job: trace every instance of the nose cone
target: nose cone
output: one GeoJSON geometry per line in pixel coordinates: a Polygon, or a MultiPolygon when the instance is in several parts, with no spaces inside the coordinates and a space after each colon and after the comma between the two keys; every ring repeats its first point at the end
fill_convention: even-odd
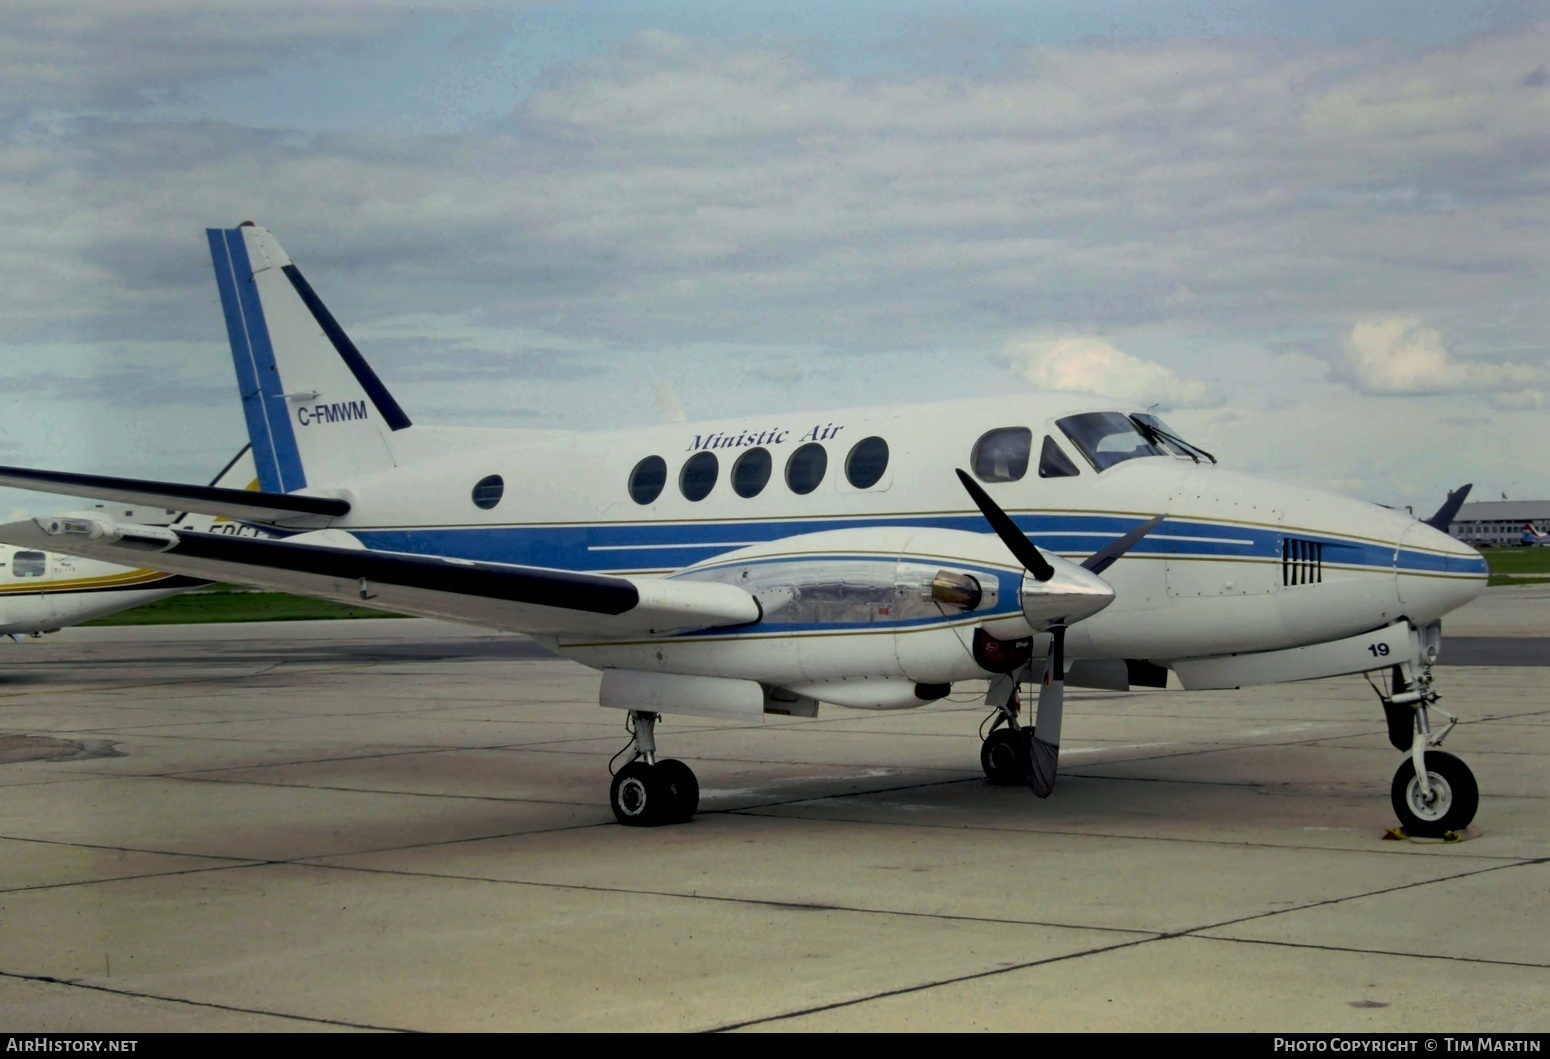
{"type": "Polygon", "coordinates": [[[1482,593],[1487,584],[1488,570],[1485,560],[1476,550],[1421,522],[1412,522],[1398,534],[1395,562],[1398,594],[1406,615],[1417,625],[1427,624],[1469,603],[1482,593]]]}
{"type": "Polygon", "coordinates": [[[1020,595],[1025,618],[1037,633],[1058,624],[1071,624],[1096,614],[1111,603],[1115,596],[1114,589],[1100,577],[1067,560],[1045,553],[1054,569],[1054,574],[1049,581],[1041,582],[1028,575],[1023,578],[1020,595]]]}

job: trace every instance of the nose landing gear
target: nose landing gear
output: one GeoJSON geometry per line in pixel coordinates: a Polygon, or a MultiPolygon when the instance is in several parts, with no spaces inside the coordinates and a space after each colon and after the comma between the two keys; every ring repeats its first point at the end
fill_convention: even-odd
{"type": "Polygon", "coordinates": [[[1438,695],[1432,688],[1431,664],[1424,660],[1418,664],[1408,662],[1392,667],[1390,692],[1385,693],[1373,683],[1385,710],[1391,744],[1408,755],[1395,774],[1391,786],[1391,801],[1405,833],[1418,837],[1443,837],[1462,830],[1472,822],[1478,807],[1478,785],[1469,767],[1457,757],[1437,749],[1459,720],[1437,705],[1438,695]],[[1449,721],[1439,733],[1432,733],[1430,713],[1433,709],[1449,721]]]}
{"type": "Polygon", "coordinates": [[[658,714],[630,710],[628,727],[632,735],[631,743],[620,753],[631,752],[631,760],[615,772],[610,788],[610,803],[616,819],[621,825],[644,827],[688,822],[697,810],[699,798],[699,785],[693,771],[680,760],[657,758],[653,731],[658,714]]]}

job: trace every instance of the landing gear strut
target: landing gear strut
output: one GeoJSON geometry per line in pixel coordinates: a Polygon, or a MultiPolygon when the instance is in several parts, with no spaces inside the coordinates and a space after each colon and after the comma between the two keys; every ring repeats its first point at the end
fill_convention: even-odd
{"type": "Polygon", "coordinates": [[[1442,837],[1467,827],[1478,809],[1478,787],[1471,771],[1459,758],[1437,749],[1459,720],[1437,705],[1438,695],[1432,688],[1431,661],[1395,665],[1391,671],[1391,688],[1387,695],[1375,685],[1386,714],[1391,744],[1408,755],[1395,774],[1391,786],[1391,802],[1406,834],[1419,837],[1442,837]],[[1449,722],[1441,731],[1433,734],[1430,714],[1434,710],[1449,722]]]}
{"type": "Polygon", "coordinates": [[[680,760],[657,758],[654,731],[658,714],[631,710],[627,728],[631,733],[631,743],[621,753],[631,753],[631,759],[614,774],[610,789],[610,803],[617,821],[625,826],[652,826],[687,822],[697,810],[699,798],[698,782],[692,770],[680,760]]]}

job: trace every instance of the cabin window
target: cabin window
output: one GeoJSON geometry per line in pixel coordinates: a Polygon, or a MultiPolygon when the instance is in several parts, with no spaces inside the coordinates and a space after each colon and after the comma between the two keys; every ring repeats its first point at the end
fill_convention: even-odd
{"type": "Polygon", "coordinates": [[[1021,427],[994,429],[981,437],[972,449],[971,464],[975,474],[981,481],[989,483],[1018,481],[1026,474],[1032,444],[1032,430],[1021,427]]]}
{"type": "Polygon", "coordinates": [[[40,577],[45,575],[47,571],[47,556],[45,552],[37,551],[17,551],[14,556],[12,566],[14,577],[40,577]]]}
{"type": "Polygon", "coordinates": [[[705,498],[712,490],[717,480],[719,469],[719,463],[714,453],[702,451],[689,458],[684,465],[679,476],[680,491],[686,499],[697,502],[705,498]]]}
{"type": "Polygon", "coordinates": [[[1057,421],[1057,425],[1099,472],[1125,461],[1139,457],[1167,455],[1162,449],[1146,439],[1128,417],[1118,412],[1097,412],[1069,416],[1057,421]]]}
{"type": "Polygon", "coordinates": [[[486,510],[492,509],[499,503],[503,496],[504,488],[503,478],[499,475],[489,475],[479,480],[474,486],[471,494],[473,503],[479,508],[486,510]]]}
{"type": "Polygon", "coordinates": [[[1079,474],[1079,469],[1054,440],[1051,436],[1045,435],[1037,474],[1042,478],[1051,478],[1075,476],[1079,474]]]}
{"type": "Polygon", "coordinates": [[[846,459],[845,468],[846,479],[857,489],[867,489],[879,483],[887,468],[889,455],[888,444],[880,437],[874,436],[863,439],[852,448],[846,459]]]}
{"type": "Polygon", "coordinates": [[[631,498],[638,504],[647,505],[655,501],[661,493],[667,480],[667,463],[661,456],[652,455],[641,460],[634,468],[629,477],[628,488],[631,498]]]}
{"type": "Polygon", "coordinates": [[[735,461],[731,474],[732,487],[739,497],[751,498],[761,493],[769,481],[772,470],[772,457],[766,448],[758,447],[745,452],[735,461]]]}
{"type": "Polygon", "coordinates": [[[827,454],[822,445],[815,442],[803,445],[793,452],[787,463],[785,474],[788,486],[795,493],[802,495],[810,494],[823,480],[827,467],[827,454]]]}

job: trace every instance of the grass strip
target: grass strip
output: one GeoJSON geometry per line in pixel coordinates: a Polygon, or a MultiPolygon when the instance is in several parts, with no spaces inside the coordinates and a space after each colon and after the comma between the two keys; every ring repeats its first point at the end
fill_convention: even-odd
{"type": "Polygon", "coordinates": [[[332,619],[368,619],[402,617],[397,615],[362,607],[280,593],[231,589],[227,590],[202,590],[171,597],[83,623],[87,626],[102,626],[281,621],[332,619]]]}

